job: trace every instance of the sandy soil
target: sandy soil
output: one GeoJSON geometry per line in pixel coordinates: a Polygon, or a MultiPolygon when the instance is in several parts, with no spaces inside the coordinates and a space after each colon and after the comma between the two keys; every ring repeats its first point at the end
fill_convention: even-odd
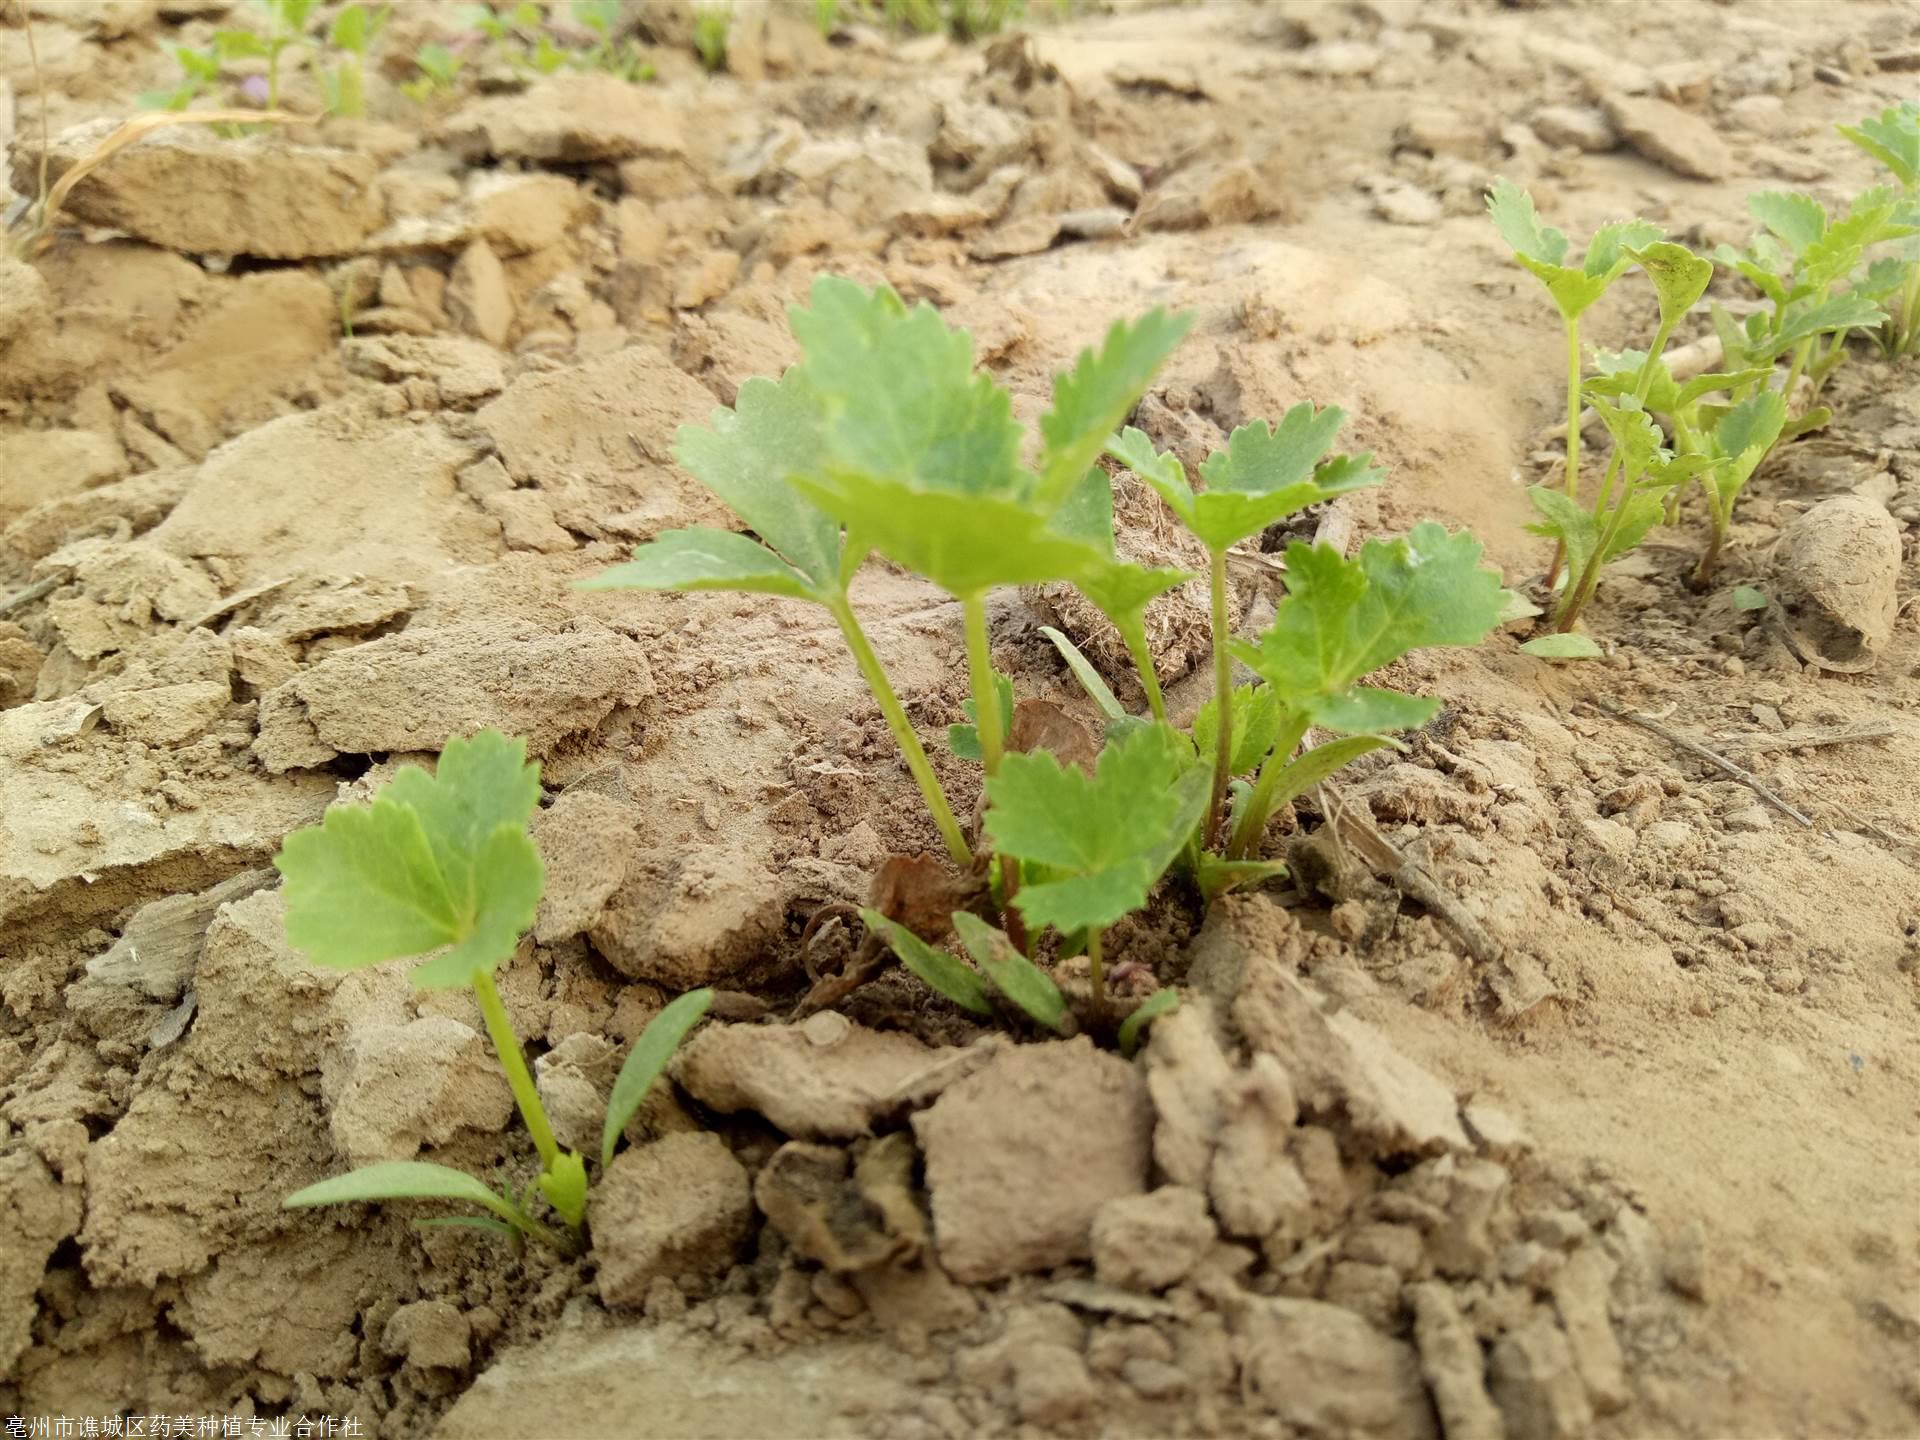
{"type": "MultiPolygon", "coordinates": [[[[1114,955],[1186,993],[1141,1060],[979,1031],[897,973],[798,1025],[804,924],[822,904],[859,900],[884,860],[940,846],[832,624],[797,603],[570,589],[663,528],[732,520],[672,459],[673,434],[795,356],[782,313],[821,271],[889,282],[964,323],[1025,414],[1113,315],[1178,305],[1199,321],[1141,408],[1141,423],[1183,454],[1302,399],[1342,404],[1391,479],[1343,507],[1355,540],[1431,517],[1472,528],[1515,586],[1545,567],[1522,490],[1555,474],[1560,327],[1480,212],[1485,185],[1508,175],[1570,232],[1641,213],[1697,246],[1745,239],[1753,189],[1845,197],[1877,177],[1834,129],[1912,93],[1920,10],[1910,3],[1613,6],[1293,1],[1099,13],[968,46],[740,7],[730,76],[697,69],[685,10],[648,7],[655,84],[568,75],[516,89],[478,65],[424,110],[396,93],[412,48],[453,23],[434,6],[402,6],[370,85],[373,117],[236,140],[184,128],[150,136],[73,190],[68,228],[29,263],[0,261],[0,1414],[351,1415],[369,1436],[587,1434],[618,1413],[645,1435],[1879,1436],[1920,1431],[1920,609],[1920,377],[1859,350],[1834,387],[1835,421],[1770,462],[1742,501],[1719,589],[1686,589],[1705,518],[1692,511],[1609,574],[1588,624],[1606,659],[1557,667],[1519,653],[1524,626],[1388,674],[1447,703],[1405,756],[1368,757],[1342,788],[1487,935],[1477,957],[1443,918],[1365,869],[1317,867],[1202,916],[1173,893],[1115,931],[1114,955]],[[727,993],[595,1194],[594,1251],[572,1262],[410,1222],[400,1207],[287,1214],[280,1196],[353,1163],[423,1154],[485,1174],[531,1160],[470,999],[410,992],[401,966],[340,976],[289,950],[268,860],[287,831],[484,725],[527,736],[548,790],[535,830],[553,878],[538,925],[500,981],[561,1129],[591,1135],[618,1055],[667,997],[705,983],[727,993]],[[1733,609],[1732,585],[1792,585],[1774,542],[1815,501],[1853,492],[1890,512],[1902,543],[1896,623],[1865,670],[1805,665],[1771,618],[1733,609]],[[1644,716],[1747,767],[1797,818],[1625,712],[1644,716]]],[[[220,22],[221,0],[35,0],[38,84],[17,5],[0,11],[0,127],[18,192],[35,189],[43,96],[57,176],[220,22]]],[[[962,813],[979,781],[940,741],[966,693],[959,611],[927,585],[872,566],[855,600],[962,813]]],[[[1038,627],[1069,613],[1008,593],[991,607],[996,659],[1026,693],[1086,708],[1038,627]]],[[[1627,281],[1587,321],[1595,345],[1640,341],[1652,306],[1627,281]]],[[[1173,625],[1161,661],[1176,673],[1198,657],[1173,625]]],[[[1195,672],[1170,689],[1189,715],[1210,683],[1195,672]]],[[[1304,805],[1277,853],[1325,821],[1304,805]]]]}

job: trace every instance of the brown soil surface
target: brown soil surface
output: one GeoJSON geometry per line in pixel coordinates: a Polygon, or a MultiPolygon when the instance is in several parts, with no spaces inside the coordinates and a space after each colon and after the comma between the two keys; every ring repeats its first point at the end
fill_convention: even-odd
{"type": "MultiPolygon", "coordinates": [[[[1482,215],[1484,187],[1505,174],[1573,235],[1639,213],[1698,247],[1747,238],[1746,194],[1773,187],[1843,199],[1879,177],[1834,129],[1911,94],[1920,23],[1914,3],[1499,7],[1476,0],[1119,6],[970,46],[846,25],[829,45],[804,6],[737,4],[730,76],[696,67],[688,6],[640,6],[661,75],[646,88],[566,73],[527,86],[477,58],[451,97],[417,108],[394,88],[451,8],[400,6],[369,82],[373,118],[237,139],[163,129],[74,188],[67,228],[29,262],[0,260],[0,1415],[340,1416],[373,1434],[743,1436],[1899,1437],[1920,1431],[1920,376],[1855,347],[1826,428],[1786,448],[1743,497],[1719,589],[1689,592],[1699,512],[1610,570],[1587,624],[1606,659],[1556,666],[1519,653],[1524,627],[1398,666],[1387,681],[1444,697],[1440,720],[1352,771],[1341,788],[1487,935],[1477,959],[1440,915],[1362,870],[1323,866],[1200,915],[1172,892],[1114,931],[1113,959],[1186,995],[1139,1058],[978,1030],[897,972],[796,1025],[808,916],[862,898],[885,858],[941,847],[831,622],[786,601],[571,589],[662,529],[732,521],[672,458],[673,434],[795,358],[783,311],[823,271],[881,280],[963,322],[1025,417],[1112,317],[1168,304],[1199,321],[1142,406],[1142,422],[1183,455],[1303,399],[1343,405],[1390,480],[1342,504],[1355,540],[1433,518],[1472,528],[1515,586],[1543,569],[1523,487],[1555,474],[1560,326],[1482,215]],[[479,727],[527,736],[548,790],[535,830],[552,878],[536,929],[499,980],[565,1141],[590,1145],[618,1058],[664,1000],[702,983],[728,992],[594,1193],[594,1250],[578,1261],[411,1222],[405,1207],[283,1212],[282,1195],[357,1162],[412,1157],[525,1177],[532,1156],[467,995],[410,991],[403,968],[323,972],[288,948],[269,860],[286,833],[479,727]],[[1815,638],[1731,605],[1734,584],[1893,610],[1863,666],[1803,664],[1815,638]],[[1802,822],[1626,711],[1744,765],[1802,822]],[[1867,497],[1854,530],[1802,514],[1840,496],[1867,497]]],[[[56,177],[222,22],[223,0],[21,0],[0,8],[0,126],[17,192],[35,189],[43,99],[56,177]]],[[[960,614],[937,590],[874,564],[854,600],[963,815],[979,782],[941,743],[967,691],[960,614]]],[[[1090,713],[1040,629],[1074,608],[1003,593],[990,606],[996,659],[1022,692],[1090,713]]],[[[1643,343],[1650,305],[1628,280],[1587,319],[1592,344],[1643,343]]],[[[1125,544],[1165,545],[1166,517],[1124,499],[1125,544]]],[[[1202,653],[1178,617],[1155,634],[1173,671],[1202,653]]],[[[1207,698],[1204,664],[1170,688],[1179,716],[1207,698]]],[[[315,109],[313,77],[293,61],[288,103],[315,109]]],[[[1237,601],[1257,616],[1268,581],[1250,569],[1237,601]]]]}

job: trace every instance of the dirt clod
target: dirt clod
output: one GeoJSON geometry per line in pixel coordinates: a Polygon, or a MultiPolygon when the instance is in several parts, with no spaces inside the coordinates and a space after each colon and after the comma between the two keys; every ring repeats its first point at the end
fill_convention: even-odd
{"type": "Polygon", "coordinates": [[[971,1283],[1042,1269],[1090,1254],[1093,1217],[1108,1200],[1145,1191],[1153,1118],[1144,1083],[1135,1069],[1082,1038],[1012,1049],[944,1092],[931,1108],[914,1116],[914,1130],[924,1152],[939,1258],[954,1278],[971,1283]]]}
{"type": "Polygon", "coordinates": [[[1103,1283],[1145,1291],[1164,1290],[1185,1278],[1216,1238],[1204,1193],[1186,1186],[1170,1185],[1142,1195],[1120,1196],[1104,1204],[1093,1218],[1090,1247],[1096,1275],[1103,1283]]]}
{"type": "Polygon", "coordinates": [[[590,1193],[589,1214],[598,1262],[598,1291],[605,1304],[616,1306],[639,1306],[656,1277],[711,1276],[727,1269],[751,1228],[752,1203],[747,1172],[718,1136],[708,1133],[675,1134],[622,1152],[590,1193]]]}

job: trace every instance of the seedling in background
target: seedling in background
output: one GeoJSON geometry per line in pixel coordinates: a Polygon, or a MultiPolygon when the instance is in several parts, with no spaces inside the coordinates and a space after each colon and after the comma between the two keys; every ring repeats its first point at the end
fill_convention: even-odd
{"type": "MultiPolygon", "coordinates": [[[[1920,224],[1920,101],[1909,101],[1862,121],[1858,126],[1840,126],[1840,132],[1891,170],[1902,188],[1902,224],[1920,224]]],[[[1920,237],[1903,237],[1886,261],[1889,284],[1885,293],[1898,296],[1883,336],[1883,347],[1890,355],[1911,356],[1920,353],[1920,237]]]]}
{"type": "Polygon", "coordinates": [[[136,103],[143,109],[180,112],[188,109],[194,101],[220,82],[222,64],[221,52],[215,46],[204,50],[194,50],[185,46],[172,46],[171,51],[181,71],[181,79],[172,89],[142,93],[136,103]]]}
{"type": "MultiPolygon", "coordinates": [[[[1371,454],[1323,456],[1346,416],[1338,406],[1318,410],[1304,402],[1288,411],[1277,428],[1262,420],[1235,429],[1225,450],[1212,453],[1200,468],[1206,488],[1196,494],[1178,457],[1157,452],[1144,432],[1130,427],[1108,444],[1108,452],[1151,486],[1208,551],[1215,696],[1231,693],[1230,629],[1227,608],[1227,552],[1231,547],[1304,508],[1379,481],[1383,473],[1371,465],[1371,454]]],[[[1222,828],[1228,783],[1232,773],[1233,727],[1231,714],[1227,724],[1217,726],[1211,789],[1202,842],[1211,844],[1222,828]]]]}
{"type": "MultiPolygon", "coordinates": [[[[1613,436],[1614,448],[1590,511],[1572,497],[1543,486],[1529,487],[1529,498],[1543,518],[1529,529],[1556,539],[1568,563],[1568,581],[1555,614],[1555,629],[1570,633],[1595,590],[1603,565],[1635,545],[1665,513],[1665,501],[1654,489],[1678,484],[1707,467],[1704,456],[1676,457],[1659,443],[1663,437],[1646,412],[1646,398],[1652,388],[1666,346],[1682,317],[1705,291],[1713,275],[1713,265],[1678,243],[1659,241],[1626,252],[1653,284],[1659,307],[1659,325],[1629,392],[1615,406],[1589,394],[1594,409],[1613,436]]],[[[1552,642],[1550,654],[1567,655],[1566,642],[1552,642]]]]}
{"type": "Polygon", "coordinates": [[[731,3],[705,4],[695,10],[693,44],[703,68],[710,73],[717,73],[727,68],[729,34],[732,21],[731,3]]]}
{"type": "Polygon", "coordinates": [[[462,59],[445,46],[437,43],[422,44],[414,57],[418,75],[400,86],[402,93],[417,103],[423,104],[451,92],[463,65],[462,59]]]}
{"type": "MultiPolygon", "coordinates": [[[[525,761],[525,743],[485,730],[469,741],[449,740],[432,775],[417,767],[404,767],[367,806],[334,806],[321,824],[289,834],[274,863],[284,877],[288,938],[317,964],[352,970],[400,957],[431,955],[411,975],[423,990],[472,986],[515,1101],[540,1156],[541,1172],[527,1192],[493,1191],[464,1172],[425,1162],[391,1162],[364,1167],[298,1191],[283,1202],[288,1208],[410,1198],[444,1198],[477,1204],[489,1213],[458,1222],[529,1236],[567,1250],[576,1248],[586,1208],[587,1174],[583,1157],[559,1147],[492,976],[533,920],[545,880],[541,860],[525,828],[540,796],[539,767],[525,761]],[[531,1213],[535,1190],[558,1215],[564,1229],[556,1231],[531,1213]]],[[[678,1042],[711,1002],[711,991],[691,991],[663,1010],[640,1036],[614,1087],[602,1143],[602,1164],[610,1163],[615,1141],[678,1042]]]]}
{"type": "Polygon", "coordinates": [[[1403,538],[1369,541],[1351,561],[1328,547],[1295,542],[1287,550],[1287,593],[1277,606],[1274,621],[1255,643],[1233,642],[1233,653],[1268,683],[1278,719],[1278,733],[1240,810],[1227,859],[1247,860],[1277,809],[1366,752],[1396,744],[1391,733],[1424,726],[1439,709],[1439,701],[1357,684],[1363,677],[1417,649],[1477,645],[1499,624],[1511,598],[1496,573],[1482,565],[1482,547],[1469,533],[1449,534],[1437,523],[1425,522],[1403,538]],[[1342,738],[1324,741],[1295,758],[1293,752],[1313,727],[1342,738]]]}
{"type": "MultiPolygon", "coordinates": [[[[1634,264],[1629,248],[1650,244],[1662,237],[1660,228],[1642,220],[1609,223],[1595,232],[1578,267],[1565,264],[1570,242],[1564,231],[1541,224],[1529,194],[1522,188],[1500,178],[1486,197],[1489,214],[1517,261],[1541,282],[1561,315],[1565,334],[1567,417],[1564,487],[1567,497],[1578,500],[1581,456],[1580,389],[1583,373],[1579,318],[1634,264]]],[[[1558,550],[1548,572],[1548,585],[1555,583],[1564,554],[1558,550]]]]}
{"type": "MultiPolygon", "coordinates": [[[[597,69],[632,83],[640,83],[654,79],[655,69],[642,48],[632,37],[618,37],[618,31],[622,17],[622,0],[574,0],[570,10],[574,20],[596,35],[595,43],[579,57],[578,62],[583,68],[597,69]]],[[[699,33],[700,17],[696,15],[696,39],[699,33]]],[[[722,33],[722,52],[724,57],[724,27],[722,33]]]]}
{"type": "Polygon", "coordinates": [[[315,0],[255,0],[255,6],[267,16],[268,30],[264,37],[251,31],[232,29],[217,31],[214,38],[216,49],[224,59],[259,58],[266,60],[267,70],[266,109],[278,109],[280,95],[280,58],[288,48],[305,42],[305,31],[315,0]]]}
{"type": "MultiPolygon", "coordinates": [[[[1881,324],[1888,318],[1877,302],[1899,285],[1899,277],[1885,269],[1859,274],[1867,248],[1915,233],[1896,219],[1902,208],[1900,198],[1888,188],[1863,191],[1844,217],[1832,221],[1817,200],[1804,194],[1761,192],[1749,197],[1748,207],[1765,227],[1742,252],[1723,245],[1715,255],[1754,285],[1770,303],[1771,312],[1756,312],[1738,325],[1717,305],[1712,315],[1728,369],[1772,365],[1782,356],[1790,356],[1790,368],[1780,390],[1790,401],[1801,374],[1810,376],[1816,396],[1834,367],[1845,357],[1845,340],[1852,329],[1881,324]],[[1836,292],[1835,287],[1845,281],[1849,289],[1836,292]]],[[[1786,439],[1825,424],[1831,414],[1823,408],[1809,411],[1785,430],[1786,439]]],[[[1742,388],[1735,398],[1743,398],[1766,381],[1742,388]]]]}
{"type": "Polygon", "coordinates": [[[357,118],[365,115],[365,65],[368,52],[391,16],[390,5],[374,10],[356,2],[345,7],[337,14],[329,31],[329,43],[344,54],[322,78],[328,109],[335,115],[357,118]]]}

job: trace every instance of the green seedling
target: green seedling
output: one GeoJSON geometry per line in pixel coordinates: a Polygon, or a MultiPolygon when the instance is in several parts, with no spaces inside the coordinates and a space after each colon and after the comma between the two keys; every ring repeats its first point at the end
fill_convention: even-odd
{"type": "Polygon", "coordinates": [[[255,0],[255,5],[267,18],[268,29],[264,36],[245,30],[222,30],[215,33],[215,48],[224,59],[258,58],[266,61],[266,108],[278,109],[280,97],[281,57],[287,49],[306,42],[305,32],[315,0],[255,0]]]}
{"type": "MultiPolygon", "coordinates": [[[[1910,226],[1920,225],[1920,101],[1908,101],[1852,126],[1839,126],[1842,134],[1890,169],[1900,184],[1903,202],[1900,223],[1910,226]]],[[[1920,238],[1909,237],[1899,240],[1893,254],[1885,259],[1887,284],[1883,294],[1898,297],[1883,335],[1883,348],[1891,355],[1910,356],[1920,353],[1920,238]]]]}
{"type": "MultiPolygon", "coordinates": [[[[939,994],[972,1013],[990,1017],[994,1012],[992,993],[996,991],[1042,1029],[1059,1034],[1066,1028],[1067,1000],[1049,975],[1019,950],[1007,935],[969,912],[956,912],[950,917],[962,943],[979,970],[924,941],[907,928],[870,909],[860,911],[867,925],[885,940],[903,964],[939,994]],[[992,981],[991,989],[982,974],[992,981]]],[[[1141,1030],[1155,1018],[1178,1007],[1178,991],[1158,990],[1124,1019],[1117,1029],[1117,1042],[1124,1056],[1133,1056],[1141,1030]]]]}
{"type": "Polygon", "coordinates": [[[815,0],[814,11],[816,29],[823,39],[829,39],[839,27],[839,0],[815,0]]]}
{"type": "Polygon", "coordinates": [[[705,4],[696,9],[694,19],[693,44],[703,68],[710,73],[718,73],[727,68],[728,43],[732,19],[731,3],[705,4]]]}
{"type": "MultiPolygon", "coordinates": [[[[1227,617],[1227,551],[1293,513],[1348,491],[1378,483],[1383,473],[1371,465],[1371,454],[1325,456],[1346,415],[1338,406],[1317,410],[1306,402],[1288,411],[1277,428],[1261,420],[1235,429],[1225,450],[1213,452],[1200,468],[1205,490],[1195,492],[1178,457],[1156,451],[1145,433],[1130,427],[1109,444],[1108,452],[1153,488],[1208,551],[1215,696],[1231,693],[1230,629],[1227,617]]],[[[1212,790],[1202,837],[1211,844],[1225,820],[1224,802],[1232,773],[1233,726],[1218,726],[1212,764],[1212,790]]]]}
{"type": "MultiPolygon", "coordinates": [[[[1769,367],[1781,356],[1790,356],[1790,368],[1781,390],[1790,399],[1803,372],[1812,380],[1815,395],[1845,353],[1845,340],[1852,330],[1880,324],[1889,318],[1876,302],[1899,285],[1901,277],[1885,268],[1858,274],[1868,248],[1915,234],[1913,227],[1902,223],[1903,201],[1893,190],[1876,187],[1857,196],[1846,215],[1832,221],[1819,201],[1802,194],[1763,191],[1748,198],[1749,208],[1765,227],[1742,252],[1723,245],[1715,256],[1747,279],[1769,302],[1771,311],[1754,313],[1738,326],[1717,306],[1713,317],[1729,370],[1758,364],[1769,367]]],[[[1810,412],[1787,431],[1788,438],[1825,423],[1828,413],[1810,412]]]]}
{"type": "Polygon", "coordinates": [[[1663,437],[1647,413],[1646,401],[1662,365],[1662,355],[1681,319],[1702,296],[1713,276],[1713,264],[1675,242],[1657,241],[1641,247],[1627,247],[1626,254],[1653,284],[1659,308],[1659,326],[1628,392],[1613,405],[1595,395],[1592,385],[1585,390],[1615,443],[1592,508],[1583,507],[1576,497],[1541,486],[1530,487],[1528,497],[1543,518],[1529,529],[1557,540],[1556,554],[1566,557],[1569,578],[1555,614],[1555,629],[1570,632],[1595,590],[1603,565],[1637,544],[1666,511],[1665,499],[1654,489],[1678,484],[1707,467],[1703,456],[1676,457],[1659,443],[1663,437]]]}
{"type": "MultiPolygon", "coordinates": [[[[1485,198],[1489,214],[1517,261],[1542,283],[1561,316],[1565,335],[1567,419],[1563,485],[1568,498],[1578,500],[1581,456],[1580,399],[1583,370],[1580,331],[1580,317],[1634,264],[1629,247],[1646,246],[1661,238],[1660,228],[1642,220],[1609,223],[1595,232],[1577,266],[1565,264],[1571,243],[1563,230],[1541,224],[1528,191],[1500,178],[1485,198]]],[[[1557,576],[1565,552],[1557,552],[1547,574],[1550,587],[1557,576]]]]}
{"type": "Polygon", "coordinates": [[[985,598],[991,588],[1064,579],[1119,593],[1147,572],[1114,559],[1111,550],[1051,523],[1064,508],[1081,518],[1099,508],[1093,490],[1108,483],[1092,464],[1111,429],[1125,417],[1187,324],[1158,313],[1113,328],[1100,352],[1088,351],[1056,387],[1054,405],[1041,420],[1042,444],[1037,471],[1020,463],[1022,427],[1013,420],[1008,392],[973,370],[972,341],[924,305],[910,310],[888,286],[868,290],[836,277],[818,279],[810,308],[791,313],[805,359],[778,381],[749,380],[732,411],[716,412],[711,430],[682,429],[677,458],[737,513],[760,539],[712,530],[672,531],[636,551],[633,561],[587,583],[594,588],[753,590],[822,604],[833,614],[957,864],[971,864],[971,852],[914,731],[851,609],[847,588],[867,554],[876,551],[935,582],[961,602],[974,703],[972,741],[989,776],[999,771],[1009,713],[988,652],[985,598]]]}
{"type": "Polygon", "coordinates": [[[861,7],[870,16],[877,14],[890,27],[926,34],[944,33],[959,41],[971,41],[996,33],[1025,14],[1025,0],[878,0],[865,0],[861,7]]]}
{"type": "MultiPolygon", "coordinates": [[[[492,976],[532,922],[545,880],[542,862],[525,828],[540,796],[539,767],[526,761],[524,744],[485,730],[469,741],[449,740],[432,775],[417,767],[404,767],[367,806],[334,806],[320,825],[289,834],[274,862],[284,877],[288,938],[318,964],[351,970],[406,956],[429,956],[411,974],[422,989],[472,987],[514,1099],[540,1156],[541,1170],[532,1187],[494,1191],[465,1173],[425,1162],[393,1162],[364,1167],[298,1191],[282,1202],[289,1208],[361,1201],[440,1197],[476,1204],[489,1213],[460,1221],[531,1237],[564,1249],[576,1248],[586,1208],[587,1168],[579,1153],[560,1149],[492,976]],[[564,1227],[557,1231],[532,1213],[535,1192],[552,1208],[564,1227]]],[[[602,1165],[610,1163],[615,1141],[679,1041],[710,1004],[711,991],[694,991],[665,1008],[642,1034],[615,1084],[602,1142],[602,1165]]]]}
{"type": "Polygon", "coordinates": [[[331,69],[322,75],[328,110],[335,115],[357,118],[365,115],[365,65],[368,52],[391,16],[390,5],[372,11],[365,4],[355,3],[343,8],[336,16],[329,30],[329,43],[344,54],[331,69]]]}
{"type": "MultiPolygon", "coordinates": [[[[1227,857],[1230,862],[1250,860],[1269,821],[1280,807],[1367,752],[1397,744],[1391,734],[1426,724],[1439,709],[1439,701],[1358,684],[1362,678],[1416,649],[1479,644],[1501,621],[1511,598],[1495,572],[1482,566],[1482,548],[1472,537],[1427,521],[1402,538],[1369,541],[1351,561],[1328,547],[1295,542],[1287,550],[1287,594],[1277,607],[1273,622],[1255,643],[1232,642],[1233,653],[1266,682],[1271,716],[1257,722],[1275,731],[1251,790],[1241,803],[1227,857]],[[1311,729],[1335,736],[1294,755],[1311,729]]],[[[1248,697],[1249,716],[1260,716],[1263,699],[1257,691],[1248,697]]]]}
{"type": "Polygon", "coordinates": [[[1084,936],[1096,1011],[1105,1005],[1102,938],[1105,929],[1146,903],[1149,891],[1184,850],[1203,819],[1212,787],[1210,767],[1195,763],[1191,742],[1167,725],[1157,722],[1130,726],[1103,748],[1092,776],[1066,766],[1044,751],[1008,755],[987,784],[986,831],[998,856],[1019,860],[1022,879],[1012,900],[1032,933],[1051,926],[1065,936],[1084,936]]]}
{"type": "Polygon", "coordinates": [[[216,46],[200,51],[184,46],[172,46],[170,50],[181,70],[181,79],[169,90],[146,92],[137,97],[137,105],[143,109],[180,112],[188,109],[194,101],[219,83],[222,69],[222,51],[216,46]]]}
{"type": "Polygon", "coordinates": [[[402,93],[417,103],[425,104],[452,91],[463,64],[462,59],[445,46],[437,43],[422,44],[415,56],[417,75],[400,86],[402,93]]]}
{"type": "MultiPolygon", "coordinates": [[[[574,20],[593,33],[596,38],[593,44],[574,60],[583,68],[600,70],[632,83],[640,83],[654,79],[655,70],[639,43],[631,37],[620,37],[618,33],[622,17],[622,0],[573,0],[571,11],[574,20]]],[[[700,17],[696,15],[696,38],[699,32],[700,17]]]]}

